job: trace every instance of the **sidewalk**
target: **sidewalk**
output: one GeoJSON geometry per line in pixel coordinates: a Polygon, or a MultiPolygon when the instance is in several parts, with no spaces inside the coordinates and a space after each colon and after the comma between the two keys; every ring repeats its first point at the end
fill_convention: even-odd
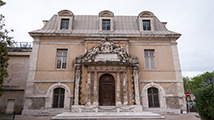
{"type": "MultiPolygon", "coordinates": [[[[199,114],[193,112],[188,114],[172,115],[162,115],[166,117],[165,119],[142,119],[145,120],[200,120],[200,118],[198,118],[195,116],[199,114]]],[[[15,118],[15,120],[50,120],[52,119],[50,118],[54,116],[41,116],[27,115],[26,115],[16,115],[15,118]]],[[[8,120],[10,119],[6,119],[3,115],[0,115],[0,120],[8,120]]],[[[133,119],[136,120],[141,120],[139,119],[133,119]]],[[[93,120],[95,119],[90,119],[93,120]]],[[[10,120],[12,120],[11,118],[10,120]]],[[[109,118],[108,120],[110,120],[109,118]]],[[[115,118],[114,120],[116,120],[115,118]]],[[[128,120],[127,118],[126,120],[128,120]]]]}

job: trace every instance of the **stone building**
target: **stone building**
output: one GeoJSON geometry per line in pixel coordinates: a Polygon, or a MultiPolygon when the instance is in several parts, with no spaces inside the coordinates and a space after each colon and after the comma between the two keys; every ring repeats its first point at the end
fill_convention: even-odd
{"type": "Polygon", "coordinates": [[[23,110],[24,96],[24,92],[26,84],[28,74],[29,64],[29,57],[32,51],[32,47],[31,43],[25,42],[19,42],[21,43],[16,43],[14,47],[12,48],[13,47],[8,48],[8,50],[9,62],[8,60],[9,65],[7,69],[9,76],[9,78],[8,78],[4,81],[3,86],[5,90],[3,95],[0,98],[0,114],[10,114],[14,111],[16,111],[16,114],[21,114],[22,110],[23,110]]]}
{"type": "Polygon", "coordinates": [[[178,114],[186,110],[184,91],[177,47],[177,40],[181,34],[167,30],[166,26],[166,22],[161,22],[152,12],[144,11],[135,16],[116,16],[113,12],[105,10],[96,15],[76,15],[68,10],[61,10],[49,20],[44,21],[44,28],[30,32],[29,33],[34,39],[32,53],[30,57],[30,61],[28,77],[26,83],[24,107],[23,114],[52,115],[68,111],[74,112],[80,112],[103,111],[107,110],[112,111],[140,112],[145,111],[150,111],[164,114],[171,113],[178,114]]]}

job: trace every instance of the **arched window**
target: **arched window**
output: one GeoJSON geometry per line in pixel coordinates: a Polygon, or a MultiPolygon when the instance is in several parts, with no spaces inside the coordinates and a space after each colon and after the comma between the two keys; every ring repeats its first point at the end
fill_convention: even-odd
{"type": "Polygon", "coordinates": [[[64,107],[64,103],[65,89],[61,88],[55,88],[53,92],[53,108],[63,108],[64,107]]]}
{"type": "Polygon", "coordinates": [[[160,107],[159,101],[158,90],[157,88],[152,87],[148,89],[148,99],[149,107],[160,107]]]}

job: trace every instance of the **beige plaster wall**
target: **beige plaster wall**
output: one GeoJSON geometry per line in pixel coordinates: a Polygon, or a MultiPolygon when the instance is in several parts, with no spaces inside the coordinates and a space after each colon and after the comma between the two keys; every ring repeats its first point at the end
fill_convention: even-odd
{"type": "MultiPolygon", "coordinates": [[[[18,86],[19,88],[24,89],[25,87],[26,82],[28,74],[29,66],[29,56],[27,55],[15,55],[11,56],[9,55],[9,62],[8,60],[9,65],[7,69],[9,75],[8,80],[7,78],[4,82],[4,85],[14,86],[18,86]]],[[[10,54],[11,52],[8,53],[10,54]]],[[[23,53],[25,53],[24,51],[23,53]]]]}
{"type": "MultiPolygon", "coordinates": [[[[146,45],[148,46],[142,45],[133,45],[129,46],[129,51],[130,55],[138,57],[139,61],[139,67],[140,73],[139,71],[140,79],[145,80],[175,80],[176,78],[174,71],[174,66],[172,54],[172,50],[170,45],[146,45]],[[145,66],[145,59],[144,50],[154,50],[155,69],[146,69],[145,66]]],[[[159,41],[158,42],[159,44],[159,41]]],[[[161,44],[161,41],[160,42],[161,44]]]]}
{"type": "MultiPolygon", "coordinates": [[[[50,40],[41,40],[41,43],[39,49],[37,65],[37,69],[35,79],[38,80],[51,80],[70,79],[74,79],[74,61],[76,57],[84,54],[84,50],[85,48],[84,44],[53,44],[51,43],[47,44],[43,44],[43,42],[46,42],[50,40]],[[56,69],[56,63],[57,49],[66,49],[68,50],[67,57],[67,62],[66,69],[56,69]]],[[[64,42],[68,40],[55,40],[55,39],[51,41],[53,41],[64,42]]]]}

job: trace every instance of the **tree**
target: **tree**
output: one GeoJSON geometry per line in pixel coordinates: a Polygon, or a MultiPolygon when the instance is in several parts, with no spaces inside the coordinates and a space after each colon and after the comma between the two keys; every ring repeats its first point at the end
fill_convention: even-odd
{"type": "Polygon", "coordinates": [[[186,92],[190,92],[190,87],[188,83],[191,79],[187,76],[182,78],[184,79],[183,80],[184,90],[185,94],[186,92]]]}
{"type": "MultiPolygon", "coordinates": [[[[12,39],[14,38],[7,35],[11,32],[13,32],[13,30],[10,30],[4,29],[5,25],[4,20],[5,22],[5,18],[1,13],[0,15],[0,96],[2,95],[4,90],[3,86],[2,86],[5,79],[9,77],[7,70],[8,64],[8,60],[9,60],[7,48],[8,46],[12,46],[14,42],[12,39]]],[[[0,0],[0,7],[6,4],[4,1],[0,0]]]]}
{"type": "Polygon", "coordinates": [[[196,90],[195,90],[194,94],[196,98],[196,103],[195,105],[201,118],[204,120],[214,120],[214,85],[212,84],[206,87],[203,87],[196,90]]]}
{"type": "Polygon", "coordinates": [[[196,89],[201,88],[206,86],[206,81],[207,83],[206,78],[209,77],[214,77],[214,71],[210,72],[206,72],[202,74],[196,76],[190,79],[192,80],[188,81],[189,87],[190,87],[190,91],[194,92],[196,89]]]}

